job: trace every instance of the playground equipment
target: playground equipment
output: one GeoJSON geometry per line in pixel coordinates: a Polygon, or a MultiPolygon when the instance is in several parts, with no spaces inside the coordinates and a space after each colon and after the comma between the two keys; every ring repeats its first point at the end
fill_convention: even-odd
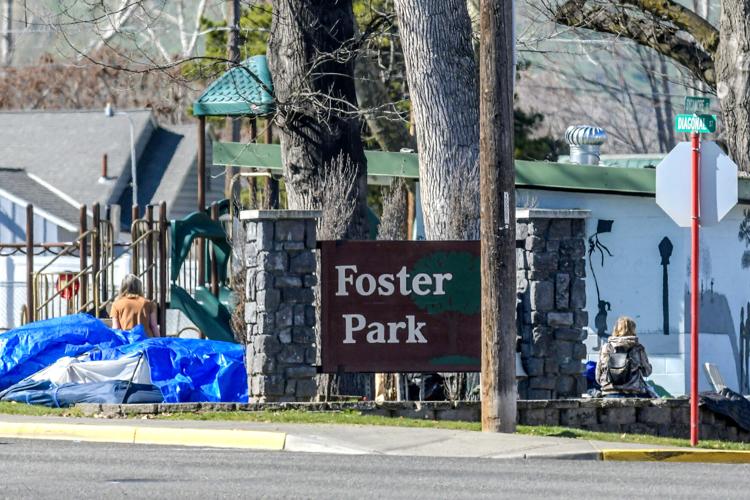
{"type": "Polygon", "coordinates": [[[231,290],[226,286],[228,282],[227,271],[231,254],[231,248],[222,224],[218,220],[219,206],[212,205],[212,218],[203,212],[194,212],[184,219],[171,223],[170,308],[181,310],[207,337],[213,340],[235,341],[230,325],[233,303],[231,290]],[[209,258],[208,266],[194,266],[195,259],[189,258],[197,245],[209,245],[208,251],[201,252],[209,258]],[[204,280],[196,279],[195,274],[207,268],[211,270],[209,276],[203,275],[204,280]],[[211,288],[207,288],[199,283],[205,283],[205,278],[210,278],[211,288]]]}
{"type": "Polygon", "coordinates": [[[96,204],[92,207],[91,218],[94,224],[88,229],[89,215],[85,206],[80,207],[79,236],[73,242],[47,242],[39,243],[34,241],[34,205],[26,205],[26,241],[22,243],[0,243],[0,257],[8,258],[16,254],[25,255],[26,299],[21,315],[21,323],[66,314],[73,311],[93,309],[95,299],[94,286],[91,277],[101,268],[101,263],[111,258],[114,250],[114,228],[108,220],[102,219],[100,205],[96,204]],[[41,268],[35,270],[35,259],[37,265],[43,261],[41,268]]]}
{"type": "MultiPolygon", "coordinates": [[[[32,298],[27,304],[30,321],[83,312],[104,318],[108,317],[108,310],[117,294],[118,283],[115,278],[115,268],[125,255],[130,255],[131,271],[144,281],[144,295],[159,304],[160,324],[165,324],[166,297],[160,284],[161,268],[166,268],[166,247],[162,248],[168,224],[162,215],[159,221],[154,221],[153,205],[146,207],[144,219],[139,219],[135,206],[130,243],[118,243],[114,241],[114,227],[111,221],[101,219],[99,205],[95,204],[92,211],[93,224],[91,229],[87,229],[86,207],[82,205],[78,239],[68,244],[63,244],[62,250],[50,259],[39,269],[31,273],[32,298]],[[59,263],[65,256],[77,254],[79,258],[78,271],[60,270],[59,263]]],[[[162,203],[160,213],[166,214],[166,205],[162,203]]],[[[28,269],[34,270],[33,255],[28,269]]]]}
{"type": "Polygon", "coordinates": [[[182,220],[166,220],[166,203],[158,205],[158,220],[154,216],[154,206],[133,207],[130,243],[115,242],[115,228],[112,221],[101,216],[101,207],[96,203],[89,214],[85,205],[80,208],[79,234],[73,242],[34,242],[34,207],[28,204],[26,212],[26,243],[0,244],[0,256],[26,254],[26,303],[22,309],[21,323],[79,313],[86,313],[105,319],[118,292],[119,280],[115,275],[129,271],[140,277],[144,284],[144,296],[158,304],[160,330],[166,332],[166,310],[179,309],[205,336],[213,340],[234,341],[230,323],[233,300],[228,277],[228,267],[231,256],[231,247],[218,213],[227,214],[230,204],[226,201],[210,206],[211,217],[205,212],[195,212],[182,220]],[[122,269],[128,255],[130,259],[130,269],[122,269]]]}

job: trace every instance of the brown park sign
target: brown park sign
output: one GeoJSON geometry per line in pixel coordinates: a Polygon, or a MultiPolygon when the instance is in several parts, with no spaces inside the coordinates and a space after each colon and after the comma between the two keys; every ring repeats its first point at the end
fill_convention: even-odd
{"type": "Polygon", "coordinates": [[[480,334],[481,320],[480,311],[481,301],[480,246],[478,241],[322,241],[321,246],[321,286],[322,312],[321,351],[323,372],[386,372],[479,371],[481,354],[480,334]]]}

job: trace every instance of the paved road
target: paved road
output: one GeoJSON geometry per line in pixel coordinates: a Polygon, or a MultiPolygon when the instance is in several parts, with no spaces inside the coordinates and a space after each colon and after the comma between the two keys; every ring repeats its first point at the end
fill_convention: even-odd
{"type": "Polygon", "coordinates": [[[736,465],[595,462],[538,459],[511,460],[363,455],[340,455],[282,452],[255,452],[232,450],[3,439],[0,443],[0,497],[5,498],[178,498],[412,498],[579,498],[747,498],[750,491],[750,465],[736,465]]]}

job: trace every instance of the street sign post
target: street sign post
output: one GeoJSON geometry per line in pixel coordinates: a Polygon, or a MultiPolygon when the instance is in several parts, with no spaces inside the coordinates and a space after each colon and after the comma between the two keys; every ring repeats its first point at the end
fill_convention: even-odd
{"type": "Polygon", "coordinates": [[[700,114],[678,114],[675,118],[675,131],[680,132],[691,133],[695,132],[700,133],[712,133],[716,131],[716,115],[700,114]]]}
{"type": "Polygon", "coordinates": [[[700,185],[700,133],[692,132],[691,137],[691,170],[692,174],[691,193],[691,329],[691,393],[690,397],[691,419],[690,425],[691,431],[691,446],[697,446],[699,435],[698,379],[699,347],[699,303],[698,299],[699,251],[699,213],[700,207],[699,203],[700,185]]]}
{"type": "MultiPolygon", "coordinates": [[[[690,410],[691,445],[695,447],[698,443],[699,417],[698,401],[699,295],[698,281],[699,267],[699,226],[717,224],[738,201],[737,166],[714,142],[708,141],[701,144],[700,133],[714,132],[716,128],[716,116],[703,114],[677,115],[675,124],[676,132],[691,132],[691,141],[679,143],[656,168],[656,202],[680,227],[691,227],[691,367],[690,410]],[[689,167],[691,176],[686,176],[689,167]]],[[[705,113],[710,103],[709,98],[686,98],[686,112],[705,113]]]]}

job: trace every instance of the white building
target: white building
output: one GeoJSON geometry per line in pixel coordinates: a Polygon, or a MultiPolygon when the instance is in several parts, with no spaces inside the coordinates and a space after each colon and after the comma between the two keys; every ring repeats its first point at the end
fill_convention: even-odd
{"type": "MultiPolygon", "coordinates": [[[[678,227],[655,202],[655,169],[642,167],[628,168],[531,162],[517,162],[517,196],[519,201],[543,209],[586,209],[592,214],[586,221],[587,249],[586,289],[589,323],[586,344],[590,361],[598,359],[599,333],[603,337],[610,334],[617,317],[624,315],[633,317],[654,369],[651,379],[674,396],[689,393],[690,341],[690,229],[678,227]]],[[[739,203],[718,225],[701,229],[700,246],[700,362],[716,363],[730,388],[748,393],[747,369],[750,346],[750,179],[740,178],[739,183],[739,203]]],[[[710,386],[701,368],[699,389],[709,390],[710,386]]]]}

